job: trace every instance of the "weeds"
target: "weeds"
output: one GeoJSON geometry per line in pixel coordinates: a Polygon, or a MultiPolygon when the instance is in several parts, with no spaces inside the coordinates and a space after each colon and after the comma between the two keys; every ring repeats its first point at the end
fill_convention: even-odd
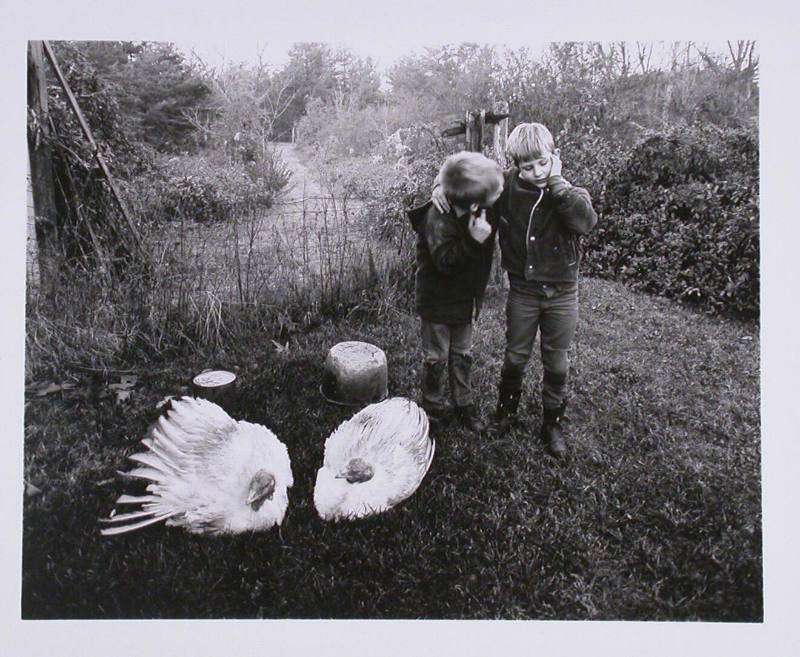
{"type": "Polygon", "coordinates": [[[153,257],[152,271],[130,267],[112,284],[63,260],[51,266],[60,275],[49,277],[37,291],[29,290],[27,310],[26,379],[63,375],[65,363],[79,363],[99,369],[125,368],[142,356],[159,356],[184,350],[207,352],[210,357],[252,332],[280,338],[290,326],[310,326],[328,312],[347,312],[356,305],[361,310],[374,301],[380,308],[399,296],[393,289],[406,265],[403,254],[383,249],[378,240],[345,203],[335,211],[327,201],[317,207],[303,207],[298,215],[265,213],[254,208],[226,223],[199,225],[184,216],[178,221],[145,227],[144,240],[153,257]]]}

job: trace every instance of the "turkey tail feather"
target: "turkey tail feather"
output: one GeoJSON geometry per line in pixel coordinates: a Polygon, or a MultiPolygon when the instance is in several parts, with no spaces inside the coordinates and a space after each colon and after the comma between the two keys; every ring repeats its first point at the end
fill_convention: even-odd
{"type": "Polygon", "coordinates": [[[158,515],[139,522],[121,526],[105,528],[100,530],[100,533],[105,536],[116,535],[132,531],[160,522],[169,518],[176,513],[167,513],[158,515]]]}
{"type": "Polygon", "coordinates": [[[120,475],[131,477],[144,479],[156,482],[159,482],[163,480],[163,474],[162,472],[149,467],[141,467],[139,468],[135,468],[127,472],[117,471],[120,475]]]}
{"type": "Polygon", "coordinates": [[[145,466],[148,466],[166,475],[172,475],[176,473],[176,470],[163,460],[154,454],[142,453],[138,453],[127,457],[131,460],[145,466]]]}
{"type": "Polygon", "coordinates": [[[151,438],[144,438],[141,442],[150,450],[159,457],[162,461],[176,472],[183,473],[186,471],[176,463],[181,460],[181,455],[173,448],[170,454],[169,446],[160,441],[156,441],[151,438]]]}
{"type": "Polygon", "coordinates": [[[425,467],[424,472],[427,473],[431,466],[435,453],[435,439],[431,438],[429,443],[429,447],[426,466],[425,467]]]}
{"type": "Polygon", "coordinates": [[[135,496],[124,494],[117,499],[116,504],[135,504],[147,502],[156,502],[161,500],[160,496],[152,495],[135,496]]]}
{"type": "MultiPolygon", "coordinates": [[[[118,514],[112,517],[100,518],[97,520],[102,523],[110,523],[125,522],[131,520],[136,520],[142,518],[152,518],[154,515],[154,511],[150,510],[142,510],[123,514],[118,514]]],[[[172,513],[167,514],[172,516],[172,513]]]]}

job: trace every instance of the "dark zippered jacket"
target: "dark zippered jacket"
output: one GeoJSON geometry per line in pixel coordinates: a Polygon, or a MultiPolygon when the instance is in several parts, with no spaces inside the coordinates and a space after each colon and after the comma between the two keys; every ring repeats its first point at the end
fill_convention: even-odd
{"type": "MultiPolygon", "coordinates": [[[[445,324],[464,324],[472,321],[473,313],[477,317],[489,278],[494,247],[495,231],[481,244],[471,237],[467,227],[470,217],[469,213],[461,217],[457,217],[452,207],[449,213],[440,213],[430,201],[423,205],[408,211],[408,217],[417,236],[415,292],[416,310],[423,320],[445,324]]],[[[489,210],[488,221],[494,225],[497,221],[489,210]]]]}
{"type": "Polygon", "coordinates": [[[506,172],[504,190],[496,205],[499,237],[503,268],[508,271],[512,284],[515,278],[529,281],[552,282],[575,282],[577,278],[581,257],[579,236],[587,233],[595,226],[597,219],[589,194],[585,189],[573,186],[560,176],[550,177],[546,190],[540,190],[519,180],[519,169],[515,167],[506,172]]]}

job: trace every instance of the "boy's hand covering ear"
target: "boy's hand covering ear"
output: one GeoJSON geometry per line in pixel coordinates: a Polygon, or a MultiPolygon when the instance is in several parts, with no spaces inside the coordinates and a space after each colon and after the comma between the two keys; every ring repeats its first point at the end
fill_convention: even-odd
{"type": "Polygon", "coordinates": [[[492,232],[492,227],[486,219],[486,210],[482,209],[478,215],[471,211],[468,227],[468,230],[472,238],[477,242],[484,243],[491,234],[492,232]]]}
{"type": "Polygon", "coordinates": [[[561,176],[562,174],[562,164],[560,156],[560,152],[557,148],[551,156],[551,169],[548,177],[561,176]]]}
{"type": "Polygon", "coordinates": [[[435,208],[441,213],[447,213],[450,209],[450,204],[441,186],[442,185],[435,185],[432,191],[431,200],[435,208]]]}

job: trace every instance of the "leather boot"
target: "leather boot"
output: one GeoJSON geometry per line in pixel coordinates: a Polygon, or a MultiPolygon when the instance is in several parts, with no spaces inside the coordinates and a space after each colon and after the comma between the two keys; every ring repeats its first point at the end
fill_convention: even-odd
{"type": "Polygon", "coordinates": [[[501,435],[506,433],[515,422],[520,400],[520,390],[504,381],[500,382],[498,394],[498,401],[494,419],[492,424],[490,430],[493,435],[501,435]]]}
{"type": "Polygon", "coordinates": [[[445,421],[445,406],[443,405],[447,367],[447,361],[433,361],[423,363],[422,386],[422,401],[420,405],[428,416],[431,435],[438,435],[445,421]]]}
{"type": "Polygon", "coordinates": [[[427,415],[429,422],[429,436],[433,438],[437,438],[440,436],[445,424],[447,423],[446,413],[446,409],[424,409],[427,415]]]}
{"type": "Polygon", "coordinates": [[[566,406],[566,402],[562,402],[560,406],[554,409],[549,409],[545,408],[543,411],[543,421],[540,433],[540,437],[545,443],[547,451],[552,455],[556,457],[563,457],[566,453],[567,449],[566,438],[562,424],[564,413],[566,406]]]}
{"type": "Polygon", "coordinates": [[[459,423],[473,433],[480,434],[487,430],[487,424],[481,420],[474,404],[470,404],[462,406],[455,406],[455,416],[459,423]]]}

